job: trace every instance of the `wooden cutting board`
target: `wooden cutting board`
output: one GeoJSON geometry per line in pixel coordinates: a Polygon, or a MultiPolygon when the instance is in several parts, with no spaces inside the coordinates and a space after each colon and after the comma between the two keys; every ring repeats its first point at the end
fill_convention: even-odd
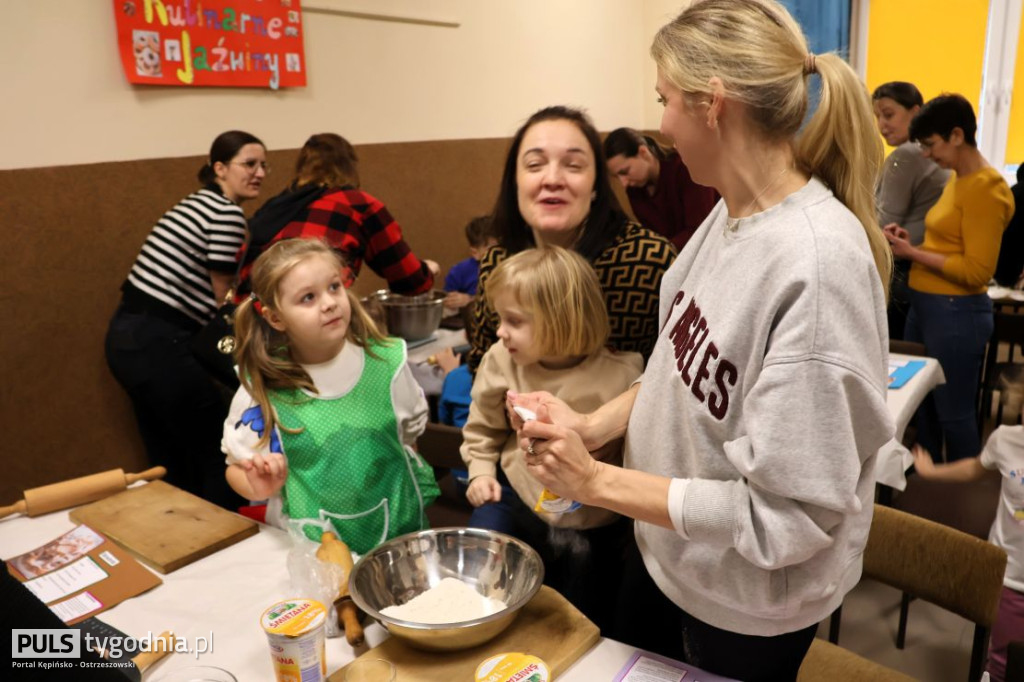
{"type": "Polygon", "coordinates": [[[85,525],[105,535],[156,571],[166,574],[257,533],[259,528],[256,522],[231,512],[160,480],[129,489],[93,503],[72,510],[69,515],[72,520],[85,525]]]}
{"type": "MultiPolygon", "coordinates": [[[[428,652],[415,649],[393,637],[364,653],[360,658],[380,658],[392,662],[396,669],[396,679],[405,682],[434,682],[473,681],[477,666],[490,656],[507,652],[522,652],[539,657],[549,666],[553,680],[598,642],[600,635],[599,629],[561,595],[547,586],[542,586],[539,592],[522,610],[510,626],[494,639],[472,649],[450,652],[428,652]]],[[[328,678],[328,682],[343,682],[344,667],[328,678]]]]}

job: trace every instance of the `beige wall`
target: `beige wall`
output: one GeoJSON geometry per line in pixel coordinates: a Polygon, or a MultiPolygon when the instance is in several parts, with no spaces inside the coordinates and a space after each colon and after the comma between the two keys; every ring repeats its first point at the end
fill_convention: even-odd
{"type": "Polygon", "coordinates": [[[356,143],[507,137],[529,113],[547,104],[564,103],[586,107],[602,131],[622,125],[657,129],[660,113],[653,97],[654,67],[647,54],[651,36],[686,0],[305,0],[304,7],[384,13],[459,22],[458,29],[378,21],[309,12],[304,15],[308,87],[286,90],[130,86],[124,78],[116,49],[115,25],[111,0],[33,0],[29,2],[4,2],[0,8],[0,60],[8,66],[0,117],[0,169],[7,169],[193,155],[204,152],[215,135],[228,128],[243,128],[263,138],[271,149],[298,148],[311,132],[337,131],[356,143]]]}

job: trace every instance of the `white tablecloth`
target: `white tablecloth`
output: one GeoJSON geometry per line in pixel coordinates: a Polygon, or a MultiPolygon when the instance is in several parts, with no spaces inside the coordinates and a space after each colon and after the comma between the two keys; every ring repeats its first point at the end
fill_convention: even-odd
{"type": "Polygon", "coordinates": [[[906,486],[905,472],[913,462],[912,454],[901,443],[904,433],[919,405],[933,388],[946,382],[940,363],[933,358],[896,354],[890,354],[890,360],[894,363],[901,363],[914,360],[923,360],[926,364],[908,382],[898,389],[888,389],[887,404],[896,426],[895,438],[880,449],[876,464],[876,481],[903,491],[906,486]]]}
{"type": "MultiPolygon", "coordinates": [[[[173,653],[146,672],[146,682],[155,682],[172,670],[197,665],[217,666],[232,672],[240,682],[273,681],[273,672],[267,641],[258,621],[265,609],[278,600],[300,596],[291,589],[286,560],[291,541],[283,531],[262,525],[260,533],[164,576],[162,585],[96,615],[103,621],[133,637],[156,636],[168,628],[191,645],[200,637],[212,639],[212,650],[200,655],[173,653]]],[[[6,559],[38,547],[75,527],[65,511],[34,518],[16,516],[0,520],[0,554],[6,559]]],[[[636,650],[613,640],[603,641],[558,679],[565,682],[592,682],[609,681],[636,650]]],[[[326,640],[327,673],[332,674],[362,652],[353,650],[342,637],[326,640]]],[[[382,627],[373,623],[366,628],[367,646],[377,645],[388,636],[382,627]]]]}

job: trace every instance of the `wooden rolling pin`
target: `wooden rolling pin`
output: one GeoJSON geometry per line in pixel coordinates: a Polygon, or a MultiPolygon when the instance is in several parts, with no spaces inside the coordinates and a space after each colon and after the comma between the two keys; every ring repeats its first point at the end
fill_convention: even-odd
{"type": "Polygon", "coordinates": [[[125,474],[121,468],[27,490],[23,494],[24,498],[12,505],[0,508],[0,519],[15,513],[21,513],[32,517],[88,503],[106,497],[124,490],[130,485],[141,480],[149,481],[161,478],[166,474],[166,469],[160,465],[137,474],[125,474]]]}
{"type": "Polygon", "coordinates": [[[154,640],[150,651],[140,653],[131,659],[135,667],[119,669],[131,680],[141,682],[142,675],[148,668],[168,654],[174,651],[175,638],[172,631],[165,631],[158,638],[154,640]]]}
{"type": "Polygon", "coordinates": [[[348,643],[353,646],[358,646],[364,643],[364,636],[363,629],[358,616],[358,610],[349,593],[349,579],[353,565],[353,561],[349,547],[332,532],[323,532],[321,540],[321,544],[316,553],[317,560],[338,564],[343,570],[343,577],[339,585],[339,591],[334,603],[338,613],[339,625],[345,632],[348,643]]]}

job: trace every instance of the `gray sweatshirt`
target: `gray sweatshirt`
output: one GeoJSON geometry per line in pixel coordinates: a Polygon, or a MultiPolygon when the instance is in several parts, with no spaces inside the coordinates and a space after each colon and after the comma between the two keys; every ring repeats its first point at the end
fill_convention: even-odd
{"type": "Polygon", "coordinates": [[[664,277],[660,301],[661,331],[640,387],[626,433],[625,466],[675,478],[669,500],[676,531],[637,522],[637,541],[652,578],[672,601],[690,614],[716,627],[744,634],[771,636],[804,628],[825,618],[860,579],[862,555],[873,509],[875,453],[895,432],[886,404],[887,328],[883,291],[862,226],[822,183],[815,179],[780,204],[727,228],[725,203],[720,201],[664,277]]]}
{"type": "Polygon", "coordinates": [[[885,160],[876,190],[877,209],[881,227],[894,222],[909,231],[911,244],[918,245],[922,242],[925,230],[924,219],[929,209],[937,202],[950,175],[950,171],[942,169],[931,160],[924,157],[916,143],[906,142],[893,150],[885,160]]]}

